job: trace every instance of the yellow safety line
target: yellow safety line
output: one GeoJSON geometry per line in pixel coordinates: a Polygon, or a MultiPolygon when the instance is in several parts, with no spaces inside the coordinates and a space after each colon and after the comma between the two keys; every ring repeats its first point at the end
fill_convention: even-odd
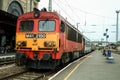
{"type": "Polygon", "coordinates": [[[75,67],[64,79],[65,80],[67,80],[73,73],[77,68],[89,58],[91,58],[89,56],[86,58],[75,67]]]}

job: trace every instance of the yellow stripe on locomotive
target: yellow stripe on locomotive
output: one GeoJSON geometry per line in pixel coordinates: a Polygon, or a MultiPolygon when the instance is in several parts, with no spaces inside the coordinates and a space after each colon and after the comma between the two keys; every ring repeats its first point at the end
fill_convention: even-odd
{"type": "Polygon", "coordinates": [[[35,33],[31,32],[33,33],[17,33],[16,36],[16,46],[17,50],[22,50],[20,49],[25,50],[40,51],[54,51],[52,50],[57,49],[58,52],[59,48],[59,34],[57,33],[52,32],[50,33],[51,32],[47,33],[48,32],[44,33],[35,33]]]}

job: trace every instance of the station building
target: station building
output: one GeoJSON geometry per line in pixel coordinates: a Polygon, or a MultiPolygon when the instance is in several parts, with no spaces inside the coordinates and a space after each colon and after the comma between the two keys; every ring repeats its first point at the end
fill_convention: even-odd
{"type": "Polygon", "coordinates": [[[15,46],[15,36],[16,26],[17,18],[21,15],[27,12],[29,12],[33,11],[33,8],[38,7],[38,2],[41,0],[0,0],[0,53],[10,52],[14,50],[15,46]]]}
{"type": "Polygon", "coordinates": [[[38,7],[38,4],[39,0],[6,0],[8,1],[4,0],[0,0],[0,10],[2,10],[12,14],[18,16],[22,14],[27,12],[31,12],[32,11],[34,7],[38,7]]]}

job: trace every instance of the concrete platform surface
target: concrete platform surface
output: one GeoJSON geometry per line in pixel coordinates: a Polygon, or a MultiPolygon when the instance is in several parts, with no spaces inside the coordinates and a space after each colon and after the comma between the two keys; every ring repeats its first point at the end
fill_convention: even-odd
{"type": "Polygon", "coordinates": [[[106,57],[102,55],[101,51],[93,51],[91,55],[85,56],[87,57],[81,60],[78,60],[78,61],[72,64],[68,67],[63,70],[58,74],[50,78],[49,80],[120,80],[120,55],[116,54],[113,54],[112,52],[112,57],[114,57],[114,59],[108,60],[106,57]]]}

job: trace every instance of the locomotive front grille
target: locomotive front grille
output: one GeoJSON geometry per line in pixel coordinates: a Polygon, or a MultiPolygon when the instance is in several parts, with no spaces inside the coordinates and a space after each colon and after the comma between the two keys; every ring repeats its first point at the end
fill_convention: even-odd
{"type": "Polygon", "coordinates": [[[53,50],[53,48],[38,48],[38,50],[53,50]]]}
{"type": "Polygon", "coordinates": [[[21,48],[18,47],[17,49],[21,49],[28,50],[32,50],[32,48],[23,48],[19,47],[21,48]]]}

